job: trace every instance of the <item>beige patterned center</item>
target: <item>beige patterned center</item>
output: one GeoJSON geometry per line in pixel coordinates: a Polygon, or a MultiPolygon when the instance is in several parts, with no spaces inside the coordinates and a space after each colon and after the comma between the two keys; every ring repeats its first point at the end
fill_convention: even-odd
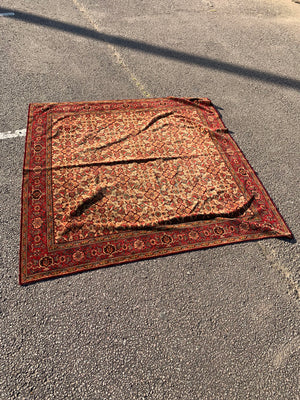
{"type": "Polygon", "coordinates": [[[52,188],[54,219],[54,234],[56,243],[97,237],[122,230],[147,228],[192,219],[226,215],[242,208],[248,201],[240,190],[215,145],[207,129],[200,128],[200,119],[195,109],[180,109],[176,111],[170,109],[96,113],[81,115],[57,116],[52,122],[52,188]]]}

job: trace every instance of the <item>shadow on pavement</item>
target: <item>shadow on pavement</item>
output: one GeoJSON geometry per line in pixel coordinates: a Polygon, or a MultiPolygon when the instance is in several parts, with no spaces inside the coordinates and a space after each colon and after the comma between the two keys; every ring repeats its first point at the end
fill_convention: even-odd
{"type": "Polygon", "coordinates": [[[204,68],[212,69],[222,71],[231,74],[239,75],[249,79],[258,80],[268,83],[291,88],[296,90],[300,90],[300,80],[286,77],[276,74],[270,73],[255,69],[249,68],[218,60],[196,55],[151,44],[144,42],[113,35],[102,33],[98,31],[40,16],[33,14],[0,7],[0,13],[11,13],[6,17],[33,24],[43,26],[48,28],[66,32],[118,46],[141,52],[148,53],[158,56],[175,60],[183,63],[199,65],[204,68]]]}

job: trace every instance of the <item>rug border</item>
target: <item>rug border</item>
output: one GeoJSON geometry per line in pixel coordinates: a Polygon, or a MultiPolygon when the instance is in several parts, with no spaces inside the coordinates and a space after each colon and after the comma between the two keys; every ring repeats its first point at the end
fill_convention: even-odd
{"type": "MultiPolygon", "coordinates": [[[[286,237],[292,239],[294,238],[294,236],[289,227],[289,226],[284,218],[278,208],[275,204],[273,200],[265,186],[254,169],[251,165],[244,153],[236,141],[232,136],[228,129],[228,134],[231,138],[244,158],[249,168],[252,172],[259,183],[265,192],[270,201],[282,220],[289,233],[288,235],[280,236],[274,236],[277,237],[286,237]]],[[[223,121],[219,112],[215,107],[213,103],[211,102],[212,106],[214,107],[218,114],[223,123],[223,121]]]]}
{"type": "Polygon", "coordinates": [[[21,213],[20,220],[21,224],[20,231],[20,243],[19,264],[19,284],[23,286],[22,279],[22,253],[24,244],[23,241],[24,240],[23,236],[25,224],[23,224],[24,218],[25,220],[24,211],[24,205],[25,189],[24,191],[25,185],[25,174],[24,174],[26,159],[28,151],[29,143],[29,138],[28,133],[31,126],[32,122],[30,118],[31,109],[32,107],[35,103],[30,103],[28,107],[27,118],[27,123],[25,139],[25,148],[23,160],[22,176],[21,203],[21,213]]]}
{"type": "Polygon", "coordinates": [[[208,246],[200,247],[194,247],[190,249],[179,250],[167,253],[155,255],[151,255],[146,257],[140,257],[127,259],[120,261],[113,261],[110,263],[105,263],[105,265],[98,265],[90,266],[83,268],[78,267],[78,269],[72,271],[68,271],[64,268],[63,272],[58,269],[51,272],[55,272],[50,276],[41,276],[34,279],[29,279],[19,284],[22,286],[26,286],[37,282],[55,279],[58,279],[65,276],[88,272],[93,270],[109,268],[116,266],[124,265],[136,262],[159,258],[196,251],[203,250],[208,250],[211,248],[216,248],[220,247],[239,243],[256,242],[260,240],[263,240],[275,238],[280,238],[284,237],[292,239],[293,235],[291,237],[287,235],[283,235],[279,236],[275,234],[256,238],[244,238],[240,240],[234,240],[231,242],[222,243],[212,244],[208,246]],[[56,276],[55,271],[59,272],[56,276]]]}

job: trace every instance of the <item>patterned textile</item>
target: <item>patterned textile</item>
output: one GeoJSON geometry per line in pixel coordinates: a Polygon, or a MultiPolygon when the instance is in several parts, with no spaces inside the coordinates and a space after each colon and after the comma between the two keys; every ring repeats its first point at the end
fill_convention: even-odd
{"type": "Polygon", "coordinates": [[[115,264],[235,242],[269,237],[286,236],[291,237],[291,233],[243,155],[227,131],[217,112],[208,99],[176,98],[171,98],[75,103],[30,104],[29,111],[23,177],[22,222],[20,261],[20,284],[115,264]]]}

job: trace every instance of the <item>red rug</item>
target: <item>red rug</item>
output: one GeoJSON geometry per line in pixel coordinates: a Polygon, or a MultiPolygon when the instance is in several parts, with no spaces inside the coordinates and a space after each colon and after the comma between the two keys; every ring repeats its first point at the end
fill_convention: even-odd
{"type": "Polygon", "coordinates": [[[30,104],[29,111],[23,177],[20,267],[20,284],[126,262],[214,246],[269,237],[291,237],[291,233],[257,177],[226,129],[217,112],[208,99],[174,98],[73,103],[30,104]]]}

